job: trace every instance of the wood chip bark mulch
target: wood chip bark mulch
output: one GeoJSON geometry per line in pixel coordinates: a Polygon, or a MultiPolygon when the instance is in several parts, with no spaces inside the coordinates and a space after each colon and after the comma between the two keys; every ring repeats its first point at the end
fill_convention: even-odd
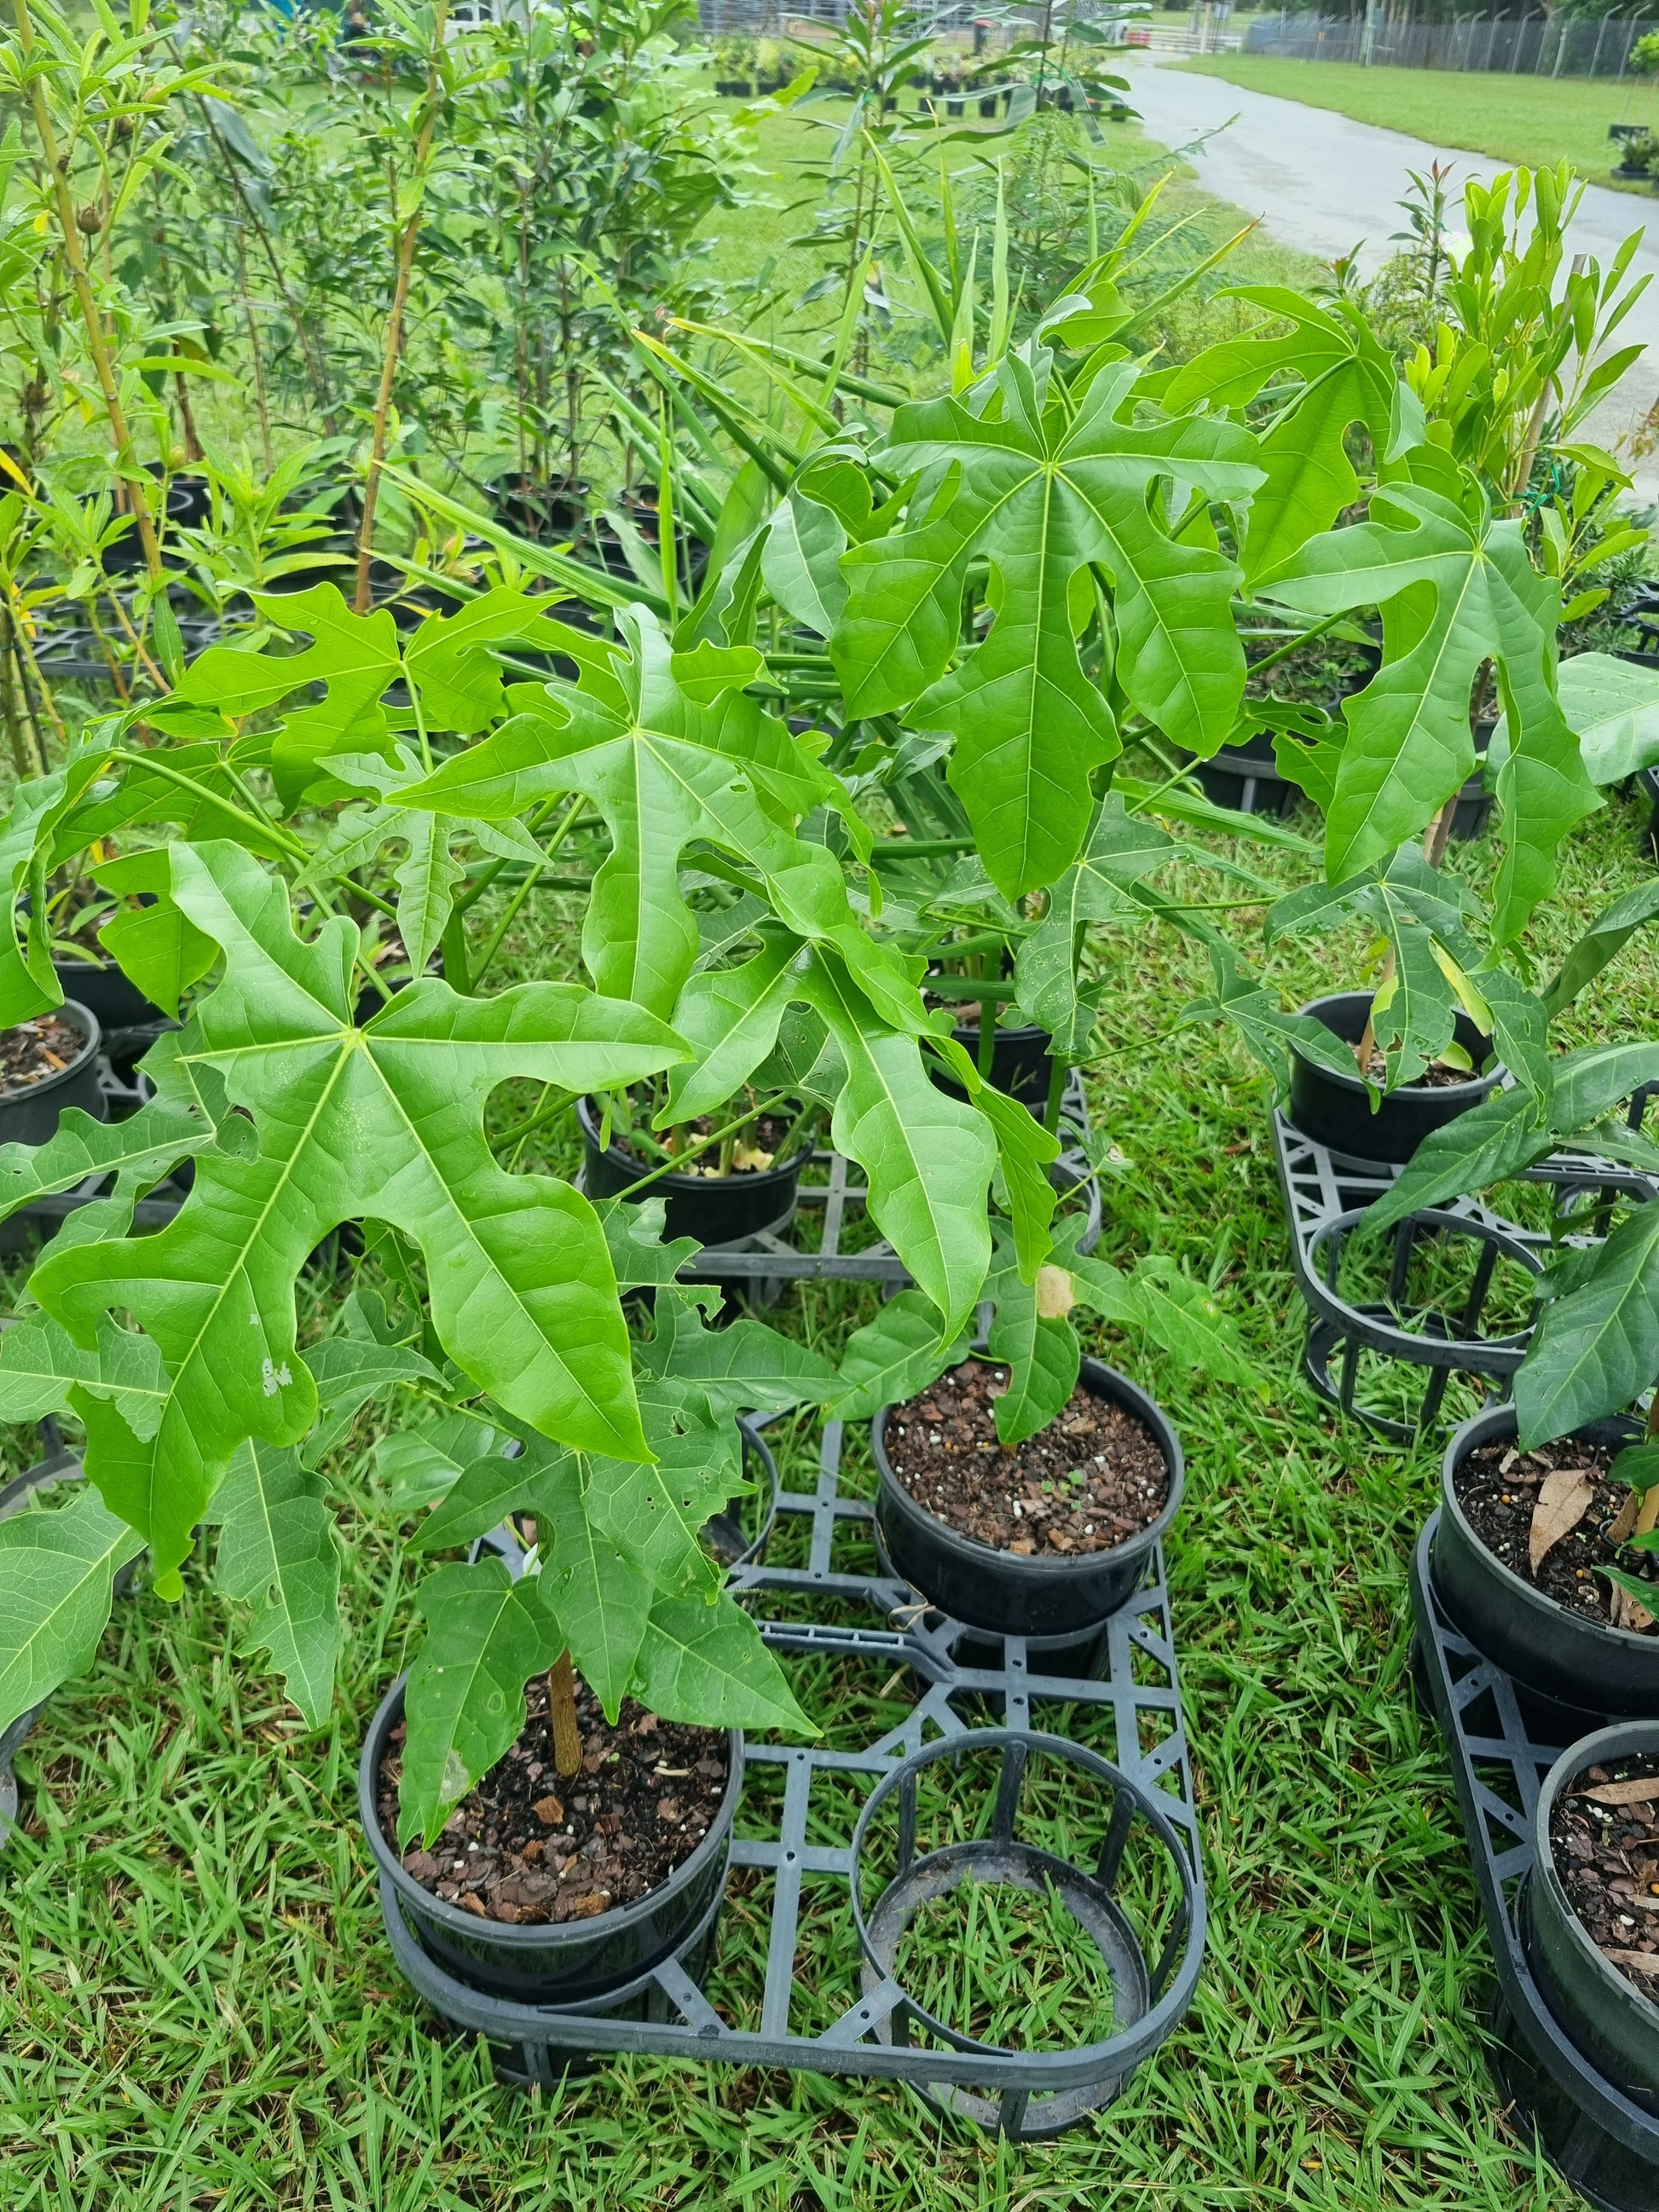
{"type": "MultiPolygon", "coordinates": [[[[628,1698],[612,1729],[588,1687],[578,1678],[576,1704],[583,1749],[581,1773],[568,1782],[556,1777],[544,1677],[527,1687],[528,1721],[517,1742],[458,1807],[430,1852],[414,1843],[402,1856],[405,1871],[431,1893],[480,1917],[515,1924],[580,1920],[638,1900],[662,1884],[704,1839],[718,1813],[727,1782],[730,1748],[724,1731],[662,1721],[628,1698]]],[[[383,1832],[396,1852],[397,1797],[405,1730],[400,1723],[380,1763],[377,1802],[383,1832]]]]}
{"type": "MultiPolygon", "coordinates": [[[[1606,1480],[1615,1453],[1607,1447],[1590,1447],[1565,1437],[1522,1456],[1510,1442],[1487,1444],[1469,1454],[1457,1470],[1453,1483],[1460,1506],[1480,1539],[1507,1568],[1575,1613],[1613,1626],[1613,1585],[1595,1570],[1613,1564],[1633,1576],[1655,1583],[1654,1613],[1659,1615],[1659,1556],[1616,1546],[1606,1533],[1631,1494],[1626,1484],[1606,1480]],[[1582,1468],[1595,1495],[1577,1526],[1552,1546],[1534,1574],[1529,1561],[1529,1533],[1540,1486],[1549,1473],[1582,1468]]],[[[1659,1626],[1636,1632],[1659,1633],[1659,1626]]]]}
{"type": "Polygon", "coordinates": [[[1012,1450],[1002,1446],[994,1426],[994,1404],[1007,1387],[1007,1370],[970,1360],[947,1373],[929,1389],[888,1413],[884,1445],[890,1468],[913,1499],[954,1530],[990,1547],[1024,1556],[1078,1556],[1110,1549],[1156,1522],[1169,1497],[1170,1472],[1154,1434],[1126,1409],[1079,1386],[1056,1420],[1012,1450]]]}
{"type": "Polygon", "coordinates": [[[1589,1767],[1559,1796],[1551,1812],[1550,1842],[1553,1862],[1573,1911],[1601,1954],[1645,1995],[1659,2002],[1659,1758],[1650,1754],[1589,1767]]]}
{"type": "Polygon", "coordinates": [[[64,1071],[81,1057],[87,1041],[80,1030],[56,1013],[46,1013],[0,1032],[0,1095],[24,1092],[44,1079],[64,1071]]]}
{"type": "MultiPolygon", "coordinates": [[[[1435,1089],[1467,1084],[1478,1079],[1475,1073],[1436,1062],[1431,1064],[1409,1083],[1401,1087],[1406,1089],[1435,1089]]],[[[1370,1079],[1380,1085],[1387,1081],[1388,1064],[1382,1053],[1374,1050],[1370,1065],[1370,1079]]]]}

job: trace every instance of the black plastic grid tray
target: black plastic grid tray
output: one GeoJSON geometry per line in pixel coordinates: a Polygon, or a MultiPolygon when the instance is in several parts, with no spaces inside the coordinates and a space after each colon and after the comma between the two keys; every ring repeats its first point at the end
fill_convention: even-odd
{"type": "Polygon", "coordinates": [[[1659,2203],[1659,2115],[1628,2098],[1575,2045],[1552,2014],[1526,1953],[1521,1899],[1533,1866],[1531,1825],[1542,1780],[1566,1746],[1607,1723],[1607,1716],[1572,1714],[1534,1698],[1462,1635],[1440,1605],[1432,1583],[1431,1548],[1439,1516],[1435,1513],[1418,1541],[1411,1567],[1411,1590],[1419,1675],[1445,1742],[1496,1970],[1494,2067],[1502,2089],[1532,2118],[1549,2160],[1589,2202],[1607,2212],[1651,2212],[1659,2203]]]}
{"type": "MultiPolygon", "coordinates": [[[[1499,1258],[1515,1261],[1535,1276],[1553,1253],[1548,1233],[1510,1222],[1473,1197],[1412,1214],[1395,1229],[1388,1289],[1380,1301],[1355,1304],[1338,1290],[1344,1247],[1364,1212],[1402,1172],[1399,1166],[1340,1154],[1305,1136],[1274,1108],[1271,1128],[1297,1282],[1309,1313],[1303,1359],[1304,1376],[1319,1396],[1394,1440],[1407,1441],[1433,1426],[1453,1373],[1463,1373],[1500,1386],[1502,1395],[1525,1355],[1533,1326],[1489,1335],[1480,1322],[1499,1258]],[[1456,1312],[1413,1306],[1405,1297],[1411,1260],[1419,1237],[1435,1234],[1467,1240],[1480,1248],[1463,1304],[1456,1312]],[[1360,1358],[1366,1350],[1428,1370],[1416,1422],[1402,1423],[1355,1401],[1360,1358]]],[[[1626,1194],[1645,1201],[1659,1192],[1659,1182],[1609,1161],[1576,1153],[1543,1160],[1517,1180],[1556,1186],[1568,1201],[1594,1206],[1626,1194]]]]}
{"type": "MultiPolygon", "coordinates": [[[[776,1516],[810,1522],[805,1565],[790,1568],[753,1563],[732,1570],[729,1587],[750,1605],[768,1644],[781,1652],[853,1656],[915,1678],[920,1692],[905,1720],[860,1750],[748,1743],[746,1765],[781,1768],[786,1781],[769,1834],[736,1838],[731,1863],[775,1877],[758,2027],[734,2027],[673,1958],[606,2000],[607,2011],[519,2005],[471,1990],[434,1964],[410,1931],[388,1881],[380,1891],[393,1955],[415,1989],[453,2026],[489,2039],[515,2079],[549,2084],[574,2057],[645,2052],[745,2065],[902,2079],[1013,2138],[1053,2135],[1111,2100],[1184,2014],[1201,1968],[1206,1915],[1196,1811],[1161,1548],[1141,1589],[1097,1631],[1083,1674],[1054,1671],[1042,1643],[989,1636],[930,1612],[902,1580],[839,1568],[840,1536],[850,1526],[871,1537],[872,1507],[840,1490],[843,1424],[823,1425],[815,1488],[776,1493],[776,1516]],[[848,1792],[813,1792],[825,1778],[867,1777],[872,1790],[929,1744],[1042,1744],[1044,1708],[1085,1707],[1110,1722],[1109,1760],[1167,1819],[1191,1902],[1177,1962],[1173,1942],[1152,1974],[1148,2008],[1108,2041],[1074,2051],[923,2048],[908,2043],[905,1991],[866,1966],[864,1996],[821,2034],[793,2025],[800,1978],[811,1978],[811,1956],[799,1961],[803,1885],[825,1880],[848,1893],[855,1858],[848,1792]],[[765,1617],[765,1600],[788,1594],[865,1620],[781,1620],[765,1617]],[[995,1735],[984,1735],[987,1707],[1000,1723],[995,1735]],[[809,1839],[838,1825],[835,1844],[809,1839]]],[[[719,1948],[713,1917],[685,1955],[719,1948]]],[[[1079,1664],[1075,1639],[1064,1662],[1079,1664]]]]}

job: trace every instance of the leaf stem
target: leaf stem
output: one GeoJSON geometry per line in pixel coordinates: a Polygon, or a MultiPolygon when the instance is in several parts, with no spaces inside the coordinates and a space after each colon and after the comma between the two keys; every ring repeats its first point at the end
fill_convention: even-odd
{"type": "Polygon", "coordinates": [[[674,1155],[659,1166],[613,1195],[618,1200],[624,1200],[658,1180],[662,1175],[680,1170],[686,1162],[721,1142],[727,1137],[785,1102],[790,1094],[781,1091],[758,1105],[754,1106],[724,1127],[702,1139],[687,1151],[674,1155]]]}
{"type": "Polygon", "coordinates": [[[562,1781],[573,1780],[580,1771],[582,1747],[575,1707],[574,1671],[568,1647],[556,1662],[547,1678],[550,1716],[554,1747],[556,1772],[562,1781]]]}
{"type": "MultiPolygon", "coordinates": [[[[471,988],[475,994],[506,935],[531,893],[541,881],[541,870],[527,871],[524,880],[513,897],[472,971],[471,988]]],[[[547,865],[560,848],[586,802],[586,793],[578,793],[562,818],[547,848],[547,865]]]]}

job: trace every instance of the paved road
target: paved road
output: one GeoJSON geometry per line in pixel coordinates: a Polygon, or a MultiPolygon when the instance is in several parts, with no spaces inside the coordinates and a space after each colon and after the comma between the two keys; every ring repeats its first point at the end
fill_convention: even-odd
{"type": "MultiPolygon", "coordinates": [[[[1130,97],[1152,137],[1175,149],[1212,130],[1220,131],[1193,159],[1202,186],[1264,222],[1273,235],[1327,260],[1361,246],[1360,265],[1369,272],[1395,249],[1389,234],[1404,227],[1397,204],[1407,191],[1410,171],[1424,171],[1435,160],[1455,164],[1454,193],[1468,175],[1491,176],[1504,164],[1357,122],[1338,113],[1249,91],[1217,77],[1192,73],[1147,58],[1134,67],[1130,97]]],[[[1644,342],[1650,349],[1587,425],[1588,434],[1606,445],[1629,433],[1659,401],[1659,206],[1593,185],[1588,187],[1570,236],[1605,266],[1624,238],[1645,223],[1647,234],[1632,266],[1655,279],[1623,326],[1620,342],[1644,342]]],[[[1659,456],[1650,456],[1635,471],[1646,496],[1659,499],[1659,456]]],[[[1482,97],[1484,80],[1469,78],[1471,98],[1482,97]]]]}

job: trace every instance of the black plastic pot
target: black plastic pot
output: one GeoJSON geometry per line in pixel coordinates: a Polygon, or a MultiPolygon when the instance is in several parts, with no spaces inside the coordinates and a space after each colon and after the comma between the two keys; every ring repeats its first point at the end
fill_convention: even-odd
{"type": "Polygon", "coordinates": [[[1540,1788],[1533,1818],[1534,1869],[1526,1889],[1525,1933],[1528,1953],[1553,2011],[1573,2039],[1625,2092],[1659,2112],[1659,2003],[1606,1959],[1575,1913],[1555,1869],[1550,1839],[1550,1817],[1559,1798],[1586,1768],[1659,1751],[1659,1721],[1626,1721],[1581,1739],[1561,1755],[1540,1788]]]}
{"type": "Polygon", "coordinates": [[[1194,763],[1194,772],[1206,797],[1213,803],[1247,814],[1277,816],[1287,812],[1300,794],[1297,787],[1279,775],[1273,751],[1271,732],[1257,732],[1242,745],[1224,747],[1210,759],[1194,763]]]}
{"type": "MultiPolygon", "coordinates": [[[[1502,1065],[1463,1082],[1438,1087],[1406,1087],[1389,1095],[1372,1113],[1367,1091],[1356,1072],[1352,1077],[1319,1066],[1302,1056],[1291,1044],[1289,1121],[1304,1134],[1344,1157],[1373,1162],[1405,1164],[1425,1138],[1483,1100],[1503,1077],[1502,1065]]],[[[1370,992],[1346,992],[1316,999],[1298,1011],[1317,1020],[1340,1039],[1358,1045],[1373,1001],[1370,992]]],[[[1455,1037],[1477,1066],[1490,1054],[1491,1042],[1461,1011],[1455,1018],[1455,1037]]]]}
{"type": "Polygon", "coordinates": [[[872,1425],[872,1441],[880,1482],[874,1515],[880,1540],[895,1570],[943,1613],[975,1627],[1001,1634],[1055,1638],[1075,1636],[1103,1621],[1129,1597],[1142,1577],[1152,1551],[1171,1525],[1182,1503],[1185,1471],[1177,1433],[1160,1407],[1127,1378],[1096,1359],[1082,1360],[1079,1380],[1085,1389],[1125,1408],[1152,1431],[1170,1474],[1168,1500],[1155,1522],[1108,1551],[1072,1558],[1026,1557],[987,1547],[952,1529],[916,1501],[895,1475],[885,1452],[885,1431],[891,1407],[881,1408],[872,1425]]]}
{"type": "MultiPolygon", "coordinates": [[[[783,1166],[720,1177],[669,1172],[656,1177],[639,1196],[662,1195],[665,1200],[665,1239],[690,1236],[708,1248],[735,1245],[786,1226],[794,1214],[800,1173],[808,1154],[799,1151],[783,1166]]],[[[585,1146],[584,1190],[590,1198],[609,1197],[629,1188],[651,1170],[615,1143],[601,1152],[599,1143],[601,1116],[588,1097],[578,1101],[577,1113],[585,1146]]]]}
{"type": "MultiPolygon", "coordinates": [[[[1036,1024],[998,1028],[994,1041],[990,1079],[994,1087],[1024,1103],[1040,1119],[1047,1103],[1054,1063],[1048,1051],[1051,1033],[1036,1024]]],[[[978,1021],[957,1022],[953,1031],[956,1042],[977,1064],[980,1042],[978,1021]]],[[[955,1097],[966,1097],[963,1087],[943,1074],[935,1073],[933,1079],[939,1087],[955,1097]]]]}
{"type": "Polygon", "coordinates": [[[168,1018],[161,1008],[148,999],[112,961],[106,963],[58,959],[52,964],[65,998],[91,1012],[103,1032],[167,1024],[168,1018]]]}
{"type": "Polygon", "coordinates": [[[0,1143],[18,1141],[35,1146],[45,1142],[55,1133],[62,1111],[76,1106],[98,1121],[107,1119],[107,1109],[100,1082],[98,1056],[101,1038],[98,1020],[85,1006],[68,1000],[55,1012],[60,1018],[81,1031],[84,1041],[80,1053],[64,1069],[49,1074],[26,1090],[0,1097],[0,1143]]]}
{"type": "MultiPolygon", "coordinates": [[[[1575,1613],[1502,1564],[1481,1540],[1462,1512],[1455,1491],[1455,1470],[1480,1445],[1514,1439],[1517,1420],[1513,1406],[1500,1406],[1479,1414],[1459,1428],[1449,1442],[1442,1472],[1442,1510],[1431,1559],[1436,1594],[1454,1621],[1480,1651],[1534,1693],[1578,1713],[1632,1718],[1659,1718],[1659,1638],[1611,1626],[1575,1613]]],[[[1584,1443],[1620,1447],[1640,1437],[1640,1424],[1621,1416],[1589,1425],[1573,1434],[1584,1443]]]]}
{"type": "Polygon", "coordinates": [[[359,1765],[359,1814],[384,1891],[388,1887],[422,1947],[445,1971],[472,1989],[528,2003],[568,2005],[589,2004],[615,1992],[696,1938],[723,1890],[743,1774],[743,1740],[739,1731],[729,1731],[729,1777],[722,1803],[708,1833],[665,1882],[635,1904],[570,1923],[514,1926],[474,1916],[436,1897],[410,1877],[380,1826],[376,1802],[379,1769],[391,1732],[402,1717],[407,1675],[395,1681],[372,1721],[359,1765]]]}

